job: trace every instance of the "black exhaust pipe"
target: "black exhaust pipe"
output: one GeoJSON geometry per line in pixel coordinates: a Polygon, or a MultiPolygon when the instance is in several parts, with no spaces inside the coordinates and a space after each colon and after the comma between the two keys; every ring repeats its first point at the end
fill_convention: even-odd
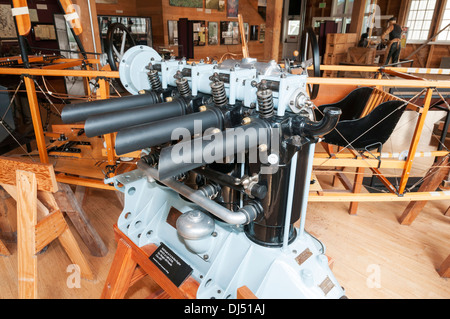
{"type": "Polygon", "coordinates": [[[154,92],[148,92],[147,94],[133,95],[116,98],[113,98],[81,103],[71,104],[65,106],[61,113],[62,121],[66,124],[70,124],[84,121],[91,116],[106,113],[129,109],[154,104],[161,102],[158,95],[154,92]]]}
{"type": "Polygon", "coordinates": [[[254,118],[250,124],[233,128],[185,141],[182,141],[174,145],[162,148],[159,156],[158,173],[160,178],[163,179],[183,173],[214,162],[219,162],[226,158],[233,157],[237,154],[242,154],[251,149],[255,150],[261,143],[265,143],[269,144],[271,131],[270,125],[265,121],[254,118]]]}
{"type": "Polygon", "coordinates": [[[209,128],[217,128],[222,129],[223,125],[223,114],[218,108],[212,108],[202,112],[198,112],[141,125],[121,130],[116,135],[115,147],[117,155],[122,155],[130,152],[163,144],[172,141],[172,132],[177,129],[186,129],[192,135],[196,133],[197,126],[201,125],[202,132],[209,128]]]}
{"type": "Polygon", "coordinates": [[[311,121],[308,119],[301,117],[297,117],[293,118],[292,124],[292,128],[293,134],[302,136],[315,137],[324,135],[328,133],[333,130],[336,126],[342,113],[342,109],[335,107],[327,107],[323,110],[324,116],[320,121],[311,121]]]}
{"type": "Polygon", "coordinates": [[[85,130],[86,136],[91,137],[97,136],[120,131],[122,129],[134,126],[148,123],[183,115],[190,112],[190,109],[187,102],[183,99],[177,99],[170,102],[162,103],[141,107],[103,114],[94,115],[88,118],[85,123],[85,130]]]}

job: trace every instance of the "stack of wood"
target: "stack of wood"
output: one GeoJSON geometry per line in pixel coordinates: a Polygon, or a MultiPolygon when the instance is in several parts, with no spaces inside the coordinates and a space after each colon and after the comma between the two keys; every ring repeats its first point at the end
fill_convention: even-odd
{"type": "MultiPolygon", "coordinates": [[[[347,58],[347,53],[349,49],[355,46],[358,38],[356,33],[331,33],[327,34],[326,49],[323,60],[323,64],[328,65],[338,65],[342,62],[346,62],[347,58]]],[[[324,71],[323,77],[337,77],[337,71],[324,71]]]]}

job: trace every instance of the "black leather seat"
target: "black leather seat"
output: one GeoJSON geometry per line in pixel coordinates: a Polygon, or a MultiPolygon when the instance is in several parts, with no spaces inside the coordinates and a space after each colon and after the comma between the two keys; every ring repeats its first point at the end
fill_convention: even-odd
{"type": "Polygon", "coordinates": [[[407,105],[405,101],[393,100],[384,102],[377,106],[367,115],[361,118],[360,117],[368,101],[374,88],[363,87],[354,90],[346,97],[337,103],[320,106],[316,112],[316,118],[320,119],[322,110],[326,107],[332,106],[342,108],[342,113],[341,118],[334,130],[324,136],[324,142],[334,145],[345,147],[350,147],[359,151],[378,149],[388,140],[407,105]]]}

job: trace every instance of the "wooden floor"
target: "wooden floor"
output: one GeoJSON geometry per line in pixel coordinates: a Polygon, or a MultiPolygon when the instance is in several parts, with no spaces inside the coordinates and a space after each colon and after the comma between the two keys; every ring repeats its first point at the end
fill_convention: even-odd
{"type": "MultiPolygon", "coordinates": [[[[425,208],[411,226],[401,226],[397,221],[407,203],[361,203],[356,217],[347,214],[348,203],[310,203],[308,210],[306,229],[320,238],[326,247],[326,254],[334,259],[333,271],[339,282],[346,290],[348,297],[361,299],[372,298],[450,298],[450,279],[441,278],[436,271],[440,264],[450,253],[450,217],[442,215],[450,203],[439,201],[428,202],[425,208]]],[[[116,245],[113,235],[113,226],[116,222],[121,211],[121,205],[114,191],[90,189],[84,201],[84,207],[92,223],[110,250],[104,258],[91,256],[68,219],[69,224],[89,262],[96,276],[96,281],[81,280],[78,287],[70,262],[58,241],[51,243],[46,251],[38,256],[38,298],[64,299],[99,298],[114,255],[116,245]]],[[[6,257],[0,256],[0,298],[18,298],[17,276],[17,257],[16,244],[12,242],[5,243],[13,255],[6,257]]],[[[131,288],[126,298],[146,298],[155,287],[151,279],[145,278],[131,288]]],[[[15,205],[14,201],[10,198],[2,204],[15,205]]],[[[330,177],[325,176],[321,183],[326,186],[330,177]]]]}

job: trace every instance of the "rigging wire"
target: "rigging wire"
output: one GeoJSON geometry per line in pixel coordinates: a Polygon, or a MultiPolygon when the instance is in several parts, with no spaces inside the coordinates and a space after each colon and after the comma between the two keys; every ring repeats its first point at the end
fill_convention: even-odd
{"type": "Polygon", "coordinates": [[[18,92],[23,82],[23,79],[21,79],[9,104],[0,121],[0,124],[5,130],[14,140],[25,153],[29,157],[30,157],[32,161],[36,161],[34,159],[29,153],[23,146],[16,137],[13,132],[13,130],[4,120],[13,103],[14,102],[18,92]]]}

